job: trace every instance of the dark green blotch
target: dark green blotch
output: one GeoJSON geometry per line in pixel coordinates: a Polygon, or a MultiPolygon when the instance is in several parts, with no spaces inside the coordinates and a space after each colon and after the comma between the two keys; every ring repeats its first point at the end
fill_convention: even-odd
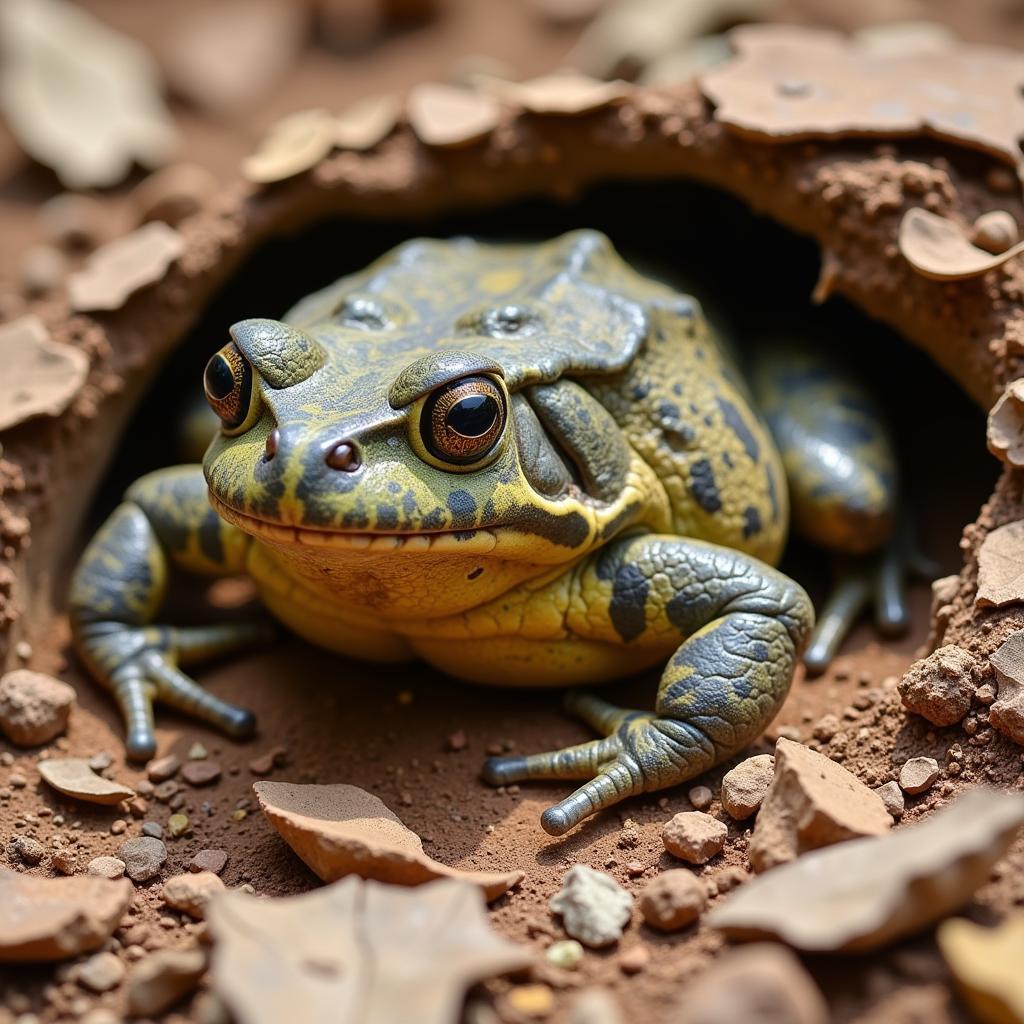
{"type": "Polygon", "coordinates": [[[612,596],[609,608],[609,614],[612,624],[624,642],[628,643],[641,635],[646,627],[645,612],[646,601],[649,591],[649,583],[645,575],[636,565],[624,564],[618,570],[614,578],[612,596]]]}
{"type": "Polygon", "coordinates": [[[699,459],[690,468],[690,489],[699,506],[707,513],[717,513],[722,507],[722,502],[717,486],[712,465],[708,459],[699,459]]]}

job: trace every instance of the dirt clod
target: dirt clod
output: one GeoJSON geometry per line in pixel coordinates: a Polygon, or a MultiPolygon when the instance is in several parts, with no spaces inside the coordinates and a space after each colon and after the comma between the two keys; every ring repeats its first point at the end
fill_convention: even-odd
{"type": "Polygon", "coordinates": [[[195,873],[181,874],[168,879],[163,886],[162,895],[164,902],[175,909],[179,910],[198,920],[202,920],[205,915],[205,908],[212,895],[225,889],[224,884],[215,873],[207,871],[195,873]]]}
{"type": "Polygon", "coordinates": [[[771,783],[774,773],[774,757],[770,755],[756,755],[745,760],[724,775],[722,782],[721,795],[722,806],[730,816],[737,820],[745,820],[753,815],[760,807],[771,783]]]}
{"type": "Polygon", "coordinates": [[[706,908],[707,896],[704,884],[686,869],[675,869],[661,873],[643,889],[638,898],[638,905],[646,923],[662,931],[675,931],[695,921],[706,908]]]}
{"type": "Polygon", "coordinates": [[[726,825],[704,812],[679,812],[663,827],[662,838],[666,850],[674,856],[693,864],[703,864],[722,851],[729,830],[726,825]]]}
{"type": "Polygon", "coordinates": [[[135,965],[129,973],[126,984],[128,1008],[132,1016],[153,1017],[167,1010],[195,988],[206,967],[206,955],[201,949],[165,949],[156,951],[135,965]]]}
{"type": "Polygon", "coordinates": [[[955,645],[949,644],[939,648],[924,659],[915,663],[904,675],[897,686],[905,707],[938,726],[948,726],[960,721],[969,712],[975,688],[973,675],[978,662],[970,653],[955,645]]]}

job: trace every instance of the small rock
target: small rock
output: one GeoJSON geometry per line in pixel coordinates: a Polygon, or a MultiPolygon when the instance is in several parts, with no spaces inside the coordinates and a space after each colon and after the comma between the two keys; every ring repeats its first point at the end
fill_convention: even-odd
{"type": "Polygon", "coordinates": [[[705,886],[689,871],[682,868],[663,872],[650,882],[639,895],[638,905],[646,923],[661,931],[676,931],[695,921],[705,909],[707,902],[705,886]]]}
{"type": "Polygon", "coordinates": [[[550,900],[549,905],[554,913],[561,915],[566,932],[586,945],[597,948],[613,944],[619,939],[631,916],[633,897],[608,875],[585,865],[575,865],[565,876],[561,890],[550,900]]]}
{"type": "Polygon", "coordinates": [[[285,748],[279,746],[249,762],[249,771],[256,775],[267,775],[276,767],[281,767],[285,764],[287,752],[285,748]]]}
{"type": "Polygon", "coordinates": [[[694,811],[677,813],[663,828],[662,837],[665,848],[671,854],[690,863],[697,864],[705,863],[722,850],[728,834],[727,825],[703,812],[694,811]]]}
{"type": "Polygon", "coordinates": [[[125,864],[126,873],[134,882],[145,882],[157,876],[167,859],[167,849],[162,841],[147,836],[127,840],[120,848],[119,853],[120,858],[125,864]]]}
{"type": "Polygon", "coordinates": [[[937,762],[934,758],[926,757],[914,757],[905,762],[900,771],[899,780],[899,786],[905,792],[911,795],[916,795],[926,791],[936,782],[939,776],[939,767],[937,762]]]}
{"type": "Polygon", "coordinates": [[[131,788],[105,778],[99,775],[90,768],[87,759],[75,758],[59,759],[55,758],[39,762],[38,768],[39,774],[51,787],[64,794],[86,802],[104,805],[113,805],[134,797],[135,793],[131,788]]]}
{"type": "Polygon", "coordinates": [[[899,784],[895,781],[890,781],[874,790],[882,800],[888,813],[895,819],[901,818],[905,810],[905,802],[903,792],[899,784]]]}
{"type": "Polygon", "coordinates": [[[65,731],[72,708],[77,700],[75,690],[68,684],[44,674],[20,668],[0,677],[0,728],[10,741],[21,746],[36,746],[50,741],[65,731]]]}
{"type": "Polygon", "coordinates": [[[993,254],[998,254],[1006,251],[1019,240],[1019,229],[1016,221],[1012,214],[1005,210],[993,210],[978,217],[973,224],[972,239],[974,244],[993,254]]]}
{"type": "Polygon", "coordinates": [[[182,813],[171,814],[168,820],[168,833],[173,838],[179,838],[185,835],[190,829],[189,817],[182,813]]]}
{"type": "Polygon", "coordinates": [[[158,839],[163,839],[163,828],[158,822],[148,821],[143,824],[141,830],[143,835],[158,839]]]}
{"type": "Polygon", "coordinates": [[[171,878],[163,885],[162,895],[165,903],[174,908],[181,911],[198,920],[202,920],[205,915],[205,906],[212,895],[225,889],[224,884],[217,875],[210,871],[177,875],[171,878]]]}
{"type": "Polygon", "coordinates": [[[99,772],[103,772],[113,764],[113,759],[109,753],[105,751],[100,751],[88,758],[88,765],[94,771],[99,772]]]}
{"type": "Polygon", "coordinates": [[[829,1018],[827,1006],[814,981],[794,954],[779,944],[758,943],[742,948],[727,950],[713,962],[709,969],[687,985],[678,1016],[673,1019],[680,1024],[803,1024],[826,1024],[829,1018]]]}
{"type": "Polygon", "coordinates": [[[458,730],[446,737],[445,745],[445,749],[451,752],[458,752],[466,749],[468,742],[466,734],[463,730],[458,730]]]}
{"type": "Polygon", "coordinates": [[[134,1016],[153,1017],[161,1014],[195,989],[206,967],[206,958],[204,952],[197,948],[187,949],[162,949],[152,954],[134,966],[128,976],[126,987],[129,1012],[134,1016]]]}
{"type": "Polygon", "coordinates": [[[148,779],[154,783],[162,783],[173,777],[180,770],[181,762],[175,755],[172,754],[149,762],[146,768],[148,779]]]}
{"type": "Polygon", "coordinates": [[[205,849],[199,851],[190,862],[189,869],[193,872],[211,872],[216,875],[220,875],[226,864],[228,857],[227,851],[220,849],[205,849]]]}
{"type": "Polygon", "coordinates": [[[99,856],[90,861],[87,867],[87,874],[93,876],[114,880],[122,878],[126,870],[126,862],[111,856],[99,856]]]}
{"type": "Polygon", "coordinates": [[[722,805],[728,814],[736,820],[745,820],[753,815],[758,810],[771,783],[774,773],[774,757],[770,755],[756,755],[745,760],[724,775],[722,782],[721,793],[722,805]]]}
{"type": "Polygon", "coordinates": [[[990,660],[998,682],[998,698],[990,705],[989,722],[992,727],[1019,744],[1024,745],[1024,629],[1010,635],[991,656],[990,660]]]}
{"type": "Polygon", "coordinates": [[[106,992],[120,984],[125,974],[126,969],[121,960],[111,952],[100,952],[92,956],[78,967],[77,978],[80,984],[94,992],[99,993],[106,992]]]}
{"type": "Polygon", "coordinates": [[[190,747],[187,755],[189,760],[203,760],[207,758],[208,753],[204,745],[198,741],[193,743],[190,747]]]}
{"type": "Polygon", "coordinates": [[[861,836],[882,834],[891,827],[891,819],[880,797],[840,765],[821,754],[792,741],[781,738],[777,741],[775,772],[748,846],[748,857],[755,870],[760,872],[792,860],[806,851],[861,836]]]}
{"type": "Polygon", "coordinates": [[[72,849],[68,847],[61,847],[54,851],[51,857],[51,864],[54,869],[60,873],[66,875],[70,875],[76,872],[78,865],[77,857],[72,849]]]}
{"type": "Polygon", "coordinates": [[[688,793],[688,799],[691,804],[696,810],[703,811],[710,807],[713,801],[713,794],[711,789],[706,786],[700,785],[691,788],[688,793]]]}
{"type": "Polygon", "coordinates": [[[625,975],[634,975],[642,972],[650,962],[650,953],[644,945],[637,945],[626,951],[619,957],[618,966],[625,975]]]}
{"type": "Polygon", "coordinates": [[[186,763],[181,770],[181,775],[191,786],[200,787],[216,783],[221,777],[222,772],[221,767],[218,763],[207,760],[191,760],[186,763]]]}
{"type": "Polygon", "coordinates": [[[970,653],[955,645],[950,644],[939,648],[926,658],[916,663],[904,674],[897,687],[905,707],[938,726],[953,725],[969,712],[975,688],[973,674],[978,662],[970,653]]]}
{"type": "Polygon", "coordinates": [[[545,957],[547,962],[562,969],[573,970],[579,965],[584,956],[584,948],[578,941],[570,939],[555,942],[546,950],[545,957]]]}
{"type": "Polygon", "coordinates": [[[507,992],[504,1000],[509,1009],[515,1014],[532,1019],[538,1019],[546,1017],[553,1011],[555,1004],[553,991],[546,985],[540,984],[517,985],[507,992]]]}
{"type": "Polygon", "coordinates": [[[21,861],[30,866],[38,865],[42,860],[45,854],[45,848],[36,840],[27,836],[18,836],[12,844],[15,853],[21,861]]]}
{"type": "Polygon", "coordinates": [[[0,962],[27,963],[60,960],[95,950],[105,942],[119,924],[133,897],[132,888],[127,881],[113,882],[83,875],[52,878],[0,869],[0,962]]]}

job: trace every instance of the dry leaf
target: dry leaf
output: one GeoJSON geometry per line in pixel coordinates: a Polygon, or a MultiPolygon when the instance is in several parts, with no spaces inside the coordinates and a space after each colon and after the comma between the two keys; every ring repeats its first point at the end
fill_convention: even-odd
{"type": "Polygon", "coordinates": [[[165,223],[155,221],[141,227],[127,235],[108,243],[90,254],[83,268],[69,277],[68,284],[70,302],[73,309],[80,312],[118,309],[135,292],[162,279],[170,265],[183,254],[185,247],[183,237],[165,223]]]}
{"type": "Polygon", "coordinates": [[[115,185],[127,175],[135,159],[147,167],[159,166],[171,156],[176,144],[175,127],[161,99],[157,69],[148,54],[136,42],[107,28],[79,6],[58,0],[5,0],[0,5],[0,52],[4,58],[0,78],[0,101],[8,124],[27,153],[54,170],[67,187],[80,188],[115,185]]]}
{"type": "Polygon", "coordinates": [[[279,899],[261,899],[231,890],[213,897],[206,908],[208,927],[215,941],[211,972],[213,987],[233,1013],[237,1024],[276,1024],[291,1020],[314,1024],[356,1021],[363,1024],[449,1024],[457,1019],[467,987],[485,979],[529,966],[531,953],[492,933],[479,890],[463,881],[444,879],[411,889],[349,878],[311,893],[279,899]]]}
{"type": "Polygon", "coordinates": [[[978,580],[975,604],[981,607],[999,607],[1024,600],[1024,519],[1001,526],[988,534],[982,544],[978,554],[978,580]]]}
{"type": "Polygon", "coordinates": [[[989,723],[993,728],[1007,736],[1015,742],[1024,745],[1024,629],[1011,634],[989,658],[998,682],[998,696],[989,709],[989,723]]]}
{"type": "Polygon", "coordinates": [[[943,922],[937,932],[937,941],[943,956],[965,1000],[971,1009],[973,1019],[991,1024],[1024,1024],[1024,987],[1021,983],[1021,964],[1024,959],[1024,912],[1018,912],[993,928],[983,927],[965,919],[954,919],[943,922]]]}
{"type": "Polygon", "coordinates": [[[0,364],[5,368],[0,378],[0,432],[36,416],[44,415],[55,416],[62,413],[88,376],[89,358],[80,350],[53,342],[44,324],[32,314],[0,327],[0,364]]]}
{"type": "Polygon", "coordinates": [[[812,852],[749,881],[708,917],[708,923],[736,939],[776,938],[804,951],[850,952],[876,949],[945,917],[968,901],[977,888],[987,881],[992,868],[1010,846],[1024,819],[1024,796],[980,788],[968,792],[929,819],[878,838],[863,838],[812,852]]]}
{"type": "Polygon", "coordinates": [[[107,805],[112,805],[133,797],[136,793],[131,788],[106,779],[92,770],[87,759],[70,758],[66,759],[51,759],[38,762],[38,770],[42,778],[52,787],[62,793],[88,802],[107,805]]]}
{"type": "Polygon", "coordinates": [[[475,141],[491,132],[499,124],[500,106],[492,96],[449,85],[430,83],[423,83],[413,87],[407,98],[407,116],[416,135],[425,145],[442,147],[463,145],[475,141]]]}
{"type": "Polygon", "coordinates": [[[231,115],[264,97],[289,70],[297,58],[305,41],[307,24],[302,6],[289,0],[220,0],[213,4],[202,5],[187,17],[179,29],[171,34],[162,48],[165,70],[176,91],[199,105],[216,113],[231,115]]]}
{"type": "Polygon", "coordinates": [[[401,113],[401,105],[396,96],[383,95],[364,98],[348,107],[337,117],[335,145],[340,148],[359,151],[371,149],[385,138],[395,126],[401,113]]]}
{"type": "Polygon", "coordinates": [[[260,781],[253,786],[262,809],[274,827],[299,856],[322,880],[330,882],[351,874],[401,885],[416,885],[442,877],[463,879],[481,888],[489,901],[496,899],[522,880],[524,872],[495,873],[468,871],[452,868],[432,859],[423,851],[420,837],[409,829],[373,794],[351,785],[305,785],[260,781]]]}
{"type": "Polygon", "coordinates": [[[1019,243],[998,254],[993,254],[971,243],[962,229],[951,221],[921,208],[911,208],[904,216],[900,226],[898,239],[901,252],[914,269],[924,276],[938,280],[960,280],[978,276],[1000,266],[1024,251],[1024,243],[1019,243]]]}
{"type": "Polygon", "coordinates": [[[1009,384],[989,413],[987,425],[987,444],[991,453],[1006,463],[1016,468],[1024,467],[1024,378],[1019,378],[1009,384]]]}
{"type": "Polygon", "coordinates": [[[1019,86],[1024,79],[1024,55],[1005,48],[961,45],[938,58],[932,53],[912,50],[885,55],[830,30],[774,25],[748,25],[729,33],[738,55],[728,63],[705,73],[700,80],[702,91],[716,106],[715,118],[741,132],[761,139],[784,141],[807,138],[923,134],[987,152],[1017,166],[1022,158],[1016,141],[1024,132],[1024,97],[1019,86]]]}
{"type": "Polygon", "coordinates": [[[608,82],[573,73],[557,73],[517,83],[492,78],[485,87],[509,103],[517,104],[530,111],[541,114],[575,114],[602,108],[629,94],[630,89],[626,82],[618,81],[608,82]]]}
{"type": "Polygon", "coordinates": [[[242,172],[249,181],[265,184],[287,179],[310,169],[334,148],[337,130],[334,116],[324,109],[317,108],[295,112],[272,125],[256,152],[242,162],[242,172]]]}

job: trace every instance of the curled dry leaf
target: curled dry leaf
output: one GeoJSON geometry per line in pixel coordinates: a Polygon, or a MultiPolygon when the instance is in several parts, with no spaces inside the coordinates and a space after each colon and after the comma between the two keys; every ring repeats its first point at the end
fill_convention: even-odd
{"type": "Polygon", "coordinates": [[[254,791],[267,818],[303,861],[324,881],[332,881],[353,874],[369,879],[409,886],[444,877],[458,878],[478,886],[489,900],[496,899],[523,879],[523,872],[494,873],[458,870],[435,861],[423,851],[421,839],[373,794],[352,785],[305,785],[261,781],[254,783],[254,791]]]}
{"type": "Polygon", "coordinates": [[[309,170],[331,151],[335,144],[337,130],[334,116],[321,107],[296,112],[275,123],[261,142],[258,150],[243,161],[242,172],[249,181],[263,184],[284,180],[309,170]]]}
{"type": "Polygon", "coordinates": [[[978,607],[1001,607],[1008,604],[1024,601],[1024,519],[996,528],[985,537],[978,554],[978,580],[975,602],[978,607]]]}
{"type": "Polygon", "coordinates": [[[79,6],[59,0],[5,0],[0,6],[0,53],[4,59],[0,82],[0,100],[7,123],[26,152],[55,171],[63,183],[72,189],[114,185],[126,176],[135,160],[148,167],[160,166],[171,156],[177,142],[173,123],[161,100],[157,69],[145,50],[134,41],[107,28],[79,6]]]}
{"type": "Polygon", "coordinates": [[[104,778],[93,771],[87,759],[70,758],[39,761],[38,770],[41,776],[51,787],[64,794],[88,802],[107,805],[116,804],[125,799],[131,799],[135,794],[131,788],[104,778]]]}
{"type": "Polygon", "coordinates": [[[747,25],[729,34],[738,55],[727,63],[701,75],[701,90],[716,107],[715,118],[742,133],[762,139],[782,141],[820,137],[888,136],[918,133],[986,152],[1018,166],[1022,157],[1016,140],[1024,133],[1024,99],[1019,86],[1024,77],[1024,56],[1014,50],[961,44],[938,59],[934,53],[913,48],[885,54],[831,30],[778,25],[747,25]]]}
{"type": "Polygon", "coordinates": [[[118,309],[135,292],[162,279],[170,265],[181,256],[185,249],[183,237],[165,223],[154,221],[97,249],[88,258],[83,269],[71,275],[68,281],[69,296],[72,308],[80,312],[118,309]]]}
{"type": "Polygon", "coordinates": [[[0,380],[0,432],[36,416],[45,415],[55,416],[62,413],[87,377],[89,358],[80,350],[53,342],[44,324],[33,314],[0,327],[0,364],[5,368],[0,380]]]}
{"type": "Polygon", "coordinates": [[[777,938],[803,951],[848,952],[876,949],[947,916],[968,901],[975,890],[987,880],[993,866],[1007,850],[1024,820],[1024,796],[976,788],[927,820],[881,837],[854,840],[804,855],[747,883],[708,917],[708,923],[736,939],[777,938]]]}
{"type": "Polygon", "coordinates": [[[965,919],[958,918],[943,922],[936,933],[939,948],[966,1002],[972,1010],[974,1019],[995,1024],[1024,1024],[1024,988],[1020,981],[1021,962],[1024,957],[1024,913],[1019,912],[993,928],[983,927],[965,919]]]}
{"type": "Polygon", "coordinates": [[[938,280],[960,280],[979,276],[1000,266],[1024,251],[1024,243],[1019,243],[998,254],[993,254],[971,243],[962,229],[951,221],[921,208],[913,208],[905,214],[900,226],[898,240],[901,253],[914,269],[923,276],[938,280]]]}
{"type": "Polygon", "coordinates": [[[496,99],[489,95],[454,86],[434,83],[423,83],[413,87],[407,98],[406,109],[409,121],[418,138],[426,145],[442,147],[463,145],[476,141],[497,127],[500,117],[500,106],[496,99]]]}
{"type": "Polygon", "coordinates": [[[296,1019],[311,1024],[358,1021],[362,1024],[448,1024],[456,1019],[468,987],[485,979],[529,966],[532,954],[491,932],[480,891],[462,880],[443,879],[412,889],[349,878],[305,895],[277,899],[259,899],[237,891],[214,895],[206,909],[208,926],[215,942],[212,964],[212,985],[240,1024],[275,1024],[296,1019]]]}
{"type": "Polygon", "coordinates": [[[620,81],[609,82],[574,73],[557,73],[517,83],[493,79],[488,82],[486,88],[508,102],[519,105],[532,112],[542,114],[575,114],[602,108],[628,95],[630,89],[626,82],[620,81]]]}
{"type": "Polygon", "coordinates": [[[401,111],[400,101],[393,95],[369,96],[347,107],[337,118],[335,144],[338,148],[360,151],[371,149],[384,139],[397,124],[401,111]]]}
{"type": "Polygon", "coordinates": [[[987,444],[991,453],[1004,462],[1016,468],[1024,467],[1024,378],[1020,378],[1008,384],[1003,394],[989,412],[987,426],[987,444]]]}

